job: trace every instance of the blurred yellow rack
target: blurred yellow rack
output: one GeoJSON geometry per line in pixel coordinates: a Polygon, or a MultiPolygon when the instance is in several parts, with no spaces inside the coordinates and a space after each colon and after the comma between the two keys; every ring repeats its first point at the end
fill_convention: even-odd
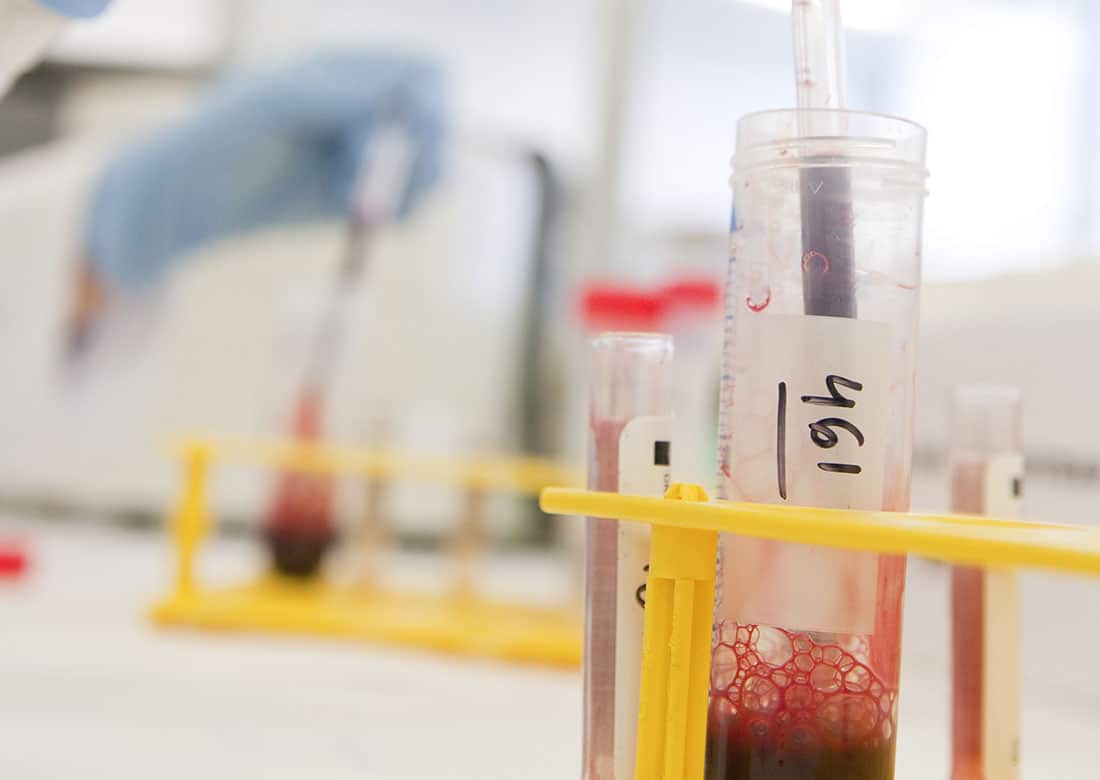
{"type": "MultiPolygon", "coordinates": [[[[183,465],[183,490],[169,527],[177,559],[173,591],[154,605],[150,617],[159,624],[229,631],[295,633],[422,647],[449,653],[493,657],[513,661],[568,666],[579,666],[582,656],[582,615],[577,607],[545,608],[486,600],[478,595],[472,583],[482,542],[481,509],[485,494],[499,492],[533,496],[549,484],[579,484],[581,475],[550,461],[532,458],[459,459],[271,440],[192,438],[173,445],[172,449],[183,465]],[[362,477],[375,486],[401,480],[451,485],[465,489],[464,513],[450,553],[460,564],[460,579],[452,591],[441,596],[387,590],[374,581],[341,585],[323,580],[301,581],[269,574],[239,586],[215,589],[199,586],[195,572],[196,555],[212,524],[208,506],[209,470],[219,462],[362,477]]],[[[373,533],[371,554],[382,544],[378,533],[373,533]]]]}
{"type": "Polygon", "coordinates": [[[703,776],[717,542],[719,532],[790,542],[892,554],[918,554],[956,564],[984,567],[1044,569],[1100,577],[1100,529],[967,516],[874,512],[710,501],[701,486],[673,484],[663,499],[549,487],[541,493],[540,505],[547,513],[572,514],[650,523],[652,530],[644,628],[642,672],[634,780],[701,780],[703,776]]]}

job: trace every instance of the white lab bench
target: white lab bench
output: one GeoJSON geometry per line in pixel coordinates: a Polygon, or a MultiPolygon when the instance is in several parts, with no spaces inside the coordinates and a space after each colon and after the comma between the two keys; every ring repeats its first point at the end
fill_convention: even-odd
{"type": "MultiPolygon", "coordinates": [[[[503,665],[326,641],[157,631],[143,620],[141,611],[163,587],[168,552],[160,536],[104,528],[85,523],[31,525],[0,521],[0,539],[24,533],[33,556],[31,575],[21,584],[0,584],[0,777],[23,780],[81,777],[87,780],[238,778],[410,779],[451,778],[554,780],[579,776],[581,681],[579,673],[503,665]]],[[[1089,659],[1100,635],[1096,620],[1068,619],[1095,604],[1100,588],[1064,580],[1029,579],[1024,588],[1025,658],[1023,777],[1041,780],[1095,780],[1100,762],[1100,683],[1074,685],[1066,667],[1089,659]],[[1070,656],[1041,650],[1052,645],[1073,649],[1070,656]],[[1036,676],[1049,671],[1046,685],[1036,676]]],[[[897,777],[901,780],[946,778],[949,729],[945,569],[918,560],[911,565],[897,777]]],[[[206,557],[210,576],[226,576],[254,569],[259,553],[247,541],[217,541],[206,557]]]]}

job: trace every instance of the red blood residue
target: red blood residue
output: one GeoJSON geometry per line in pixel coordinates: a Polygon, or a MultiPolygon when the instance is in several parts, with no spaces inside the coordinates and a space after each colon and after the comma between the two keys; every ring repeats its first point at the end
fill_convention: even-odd
{"type": "Polygon", "coordinates": [[[710,716],[708,726],[707,777],[716,780],[781,780],[797,778],[860,780],[888,780],[892,777],[897,689],[885,683],[865,660],[869,653],[866,640],[851,637],[837,638],[764,626],[723,622],[719,627],[712,668],[710,716]]]}
{"type": "Polygon", "coordinates": [[[811,263],[815,259],[821,261],[822,268],[821,269],[822,273],[829,272],[831,265],[829,260],[826,255],[816,250],[810,250],[803,256],[802,267],[804,271],[808,271],[811,263]]]}
{"type": "MultiPolygon", "coordinates": [[[[952,572],[952,677],[953,681],[952,756],[952,780],[980,780],[984,779],[982,735],[984,715],[983,698],[984,654],[984,601],[983,572],[978,569],[955,567],[952,572]]],[[[955,463],[952,472],[951,511],[979,514],[984,513],[984,498],[985,464],[980,462],[955,463]]]]}
{"type": "Polygon", "coordinates": [[[763,301],[759,303],[754,302],[751,296],[746,296],[745,301],[747,307],[752,311],[757,313],[767,308],[771,301],[771,291],[769,286],[765,293],[765,297],[763,301]]]}
{"type": "MultiPolygon", "coordinates": [[[[331,517],[333,487],[331,474],[299,471],[289,471],[279,476],[271,513],[266,531],[276,571],[293,576],[308,577],[317,573],[325,553],[334,540],[335,532],[331,517]]],[[[321,413],[320,392],[312,391],[304,396],[296,412],[294,432],[301,442],[316,442],[321,436],[321,413]]]]}

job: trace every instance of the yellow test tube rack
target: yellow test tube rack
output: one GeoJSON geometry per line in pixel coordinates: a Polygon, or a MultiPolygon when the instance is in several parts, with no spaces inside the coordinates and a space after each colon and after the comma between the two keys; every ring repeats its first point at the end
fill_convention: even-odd
{"type": "MultiPolygon", "coordinates": [[[[474,584],[482,542],[482,510],[485,497],[498,492],[535,496],[546,486],[581,484],[580,475],[551,461],[534,458],[457,459],[391,451],[376,451],[299,442],[195,437],[172,447],[182,466],[183,489],[168,527],[176,556],[172,591],[152,606],[151,617],[157,624],[227,631],[306,634],[419,647],[456,654],[485,656],[513,661],[577,667],[582,659],[583,617],[575,604],[550,609],[480,597],[474,584]],[[203,586],[197,574],[197,556],[213,525],[209,502],[210,470],[221,464],[257,466],[274,470],[299,470],[362,478],[371,486],[375,500],[380,485],[402,480],[447,485],[464,491],[463,511],[449,555],[459,572],[450,592],[440,595],[389,590],[370,572],[358,583],[340,584],[323,579],[297,581],[267,573],[246,584],[217,588],[203,586]]],[[[376,557],[382,536],[377,529],[366,529],[368,566],[376,557]]],[[[377,513],[368,522],[379,524],[377,513]]]]}
{"type": "Polygon", "coordinates": [[[876,512],[709,501],[701,486],[673,484],[663,499],[560,488],[544,489],[540,503],[544,511],[649,523],[652,530],[644,631],[635,780],[701,780],[703,774],[715,579],[715,558],[719,532],[766,539],[891,554],[915,554],[958,565],[1005,569],[1029,568],[1100,577],[1100,529],[969,516],[876,512]]]}

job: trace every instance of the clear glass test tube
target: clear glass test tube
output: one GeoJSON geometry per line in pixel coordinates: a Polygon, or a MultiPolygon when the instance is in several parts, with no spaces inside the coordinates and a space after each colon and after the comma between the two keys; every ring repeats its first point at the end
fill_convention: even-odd
{"type": "MultiPolygon", "coordinates": [[[[588,517],[587,521],[583,776],[588,780],[633,778],[646,570],[648,566],[648,528],[642,525],[588,517]]],[[[671,366],[673,349],[671,336],[652,333],[605,333],[593,338],[591,349],[588,488],[593,490],[654,495],[662,495],[670,481],[672,418],[671,366]]]]}
{"type": "MultiPolygon", "coordinates": [[[[1019,775],[1019,617],[1018,590],[1015,575],[1009,571],[956,567],[952,571],[952,780],[1011,780],[1019,775]]],[[[952,512],[1012,518],[1019,516],[1023,475],[1021,397],[1017,388],[991,385],[968,385],[955,388],[952,395],[949,463],[952,512]]]]}
{"type": "MultiPolygon", "coordinates": [[[[748,115],[739,121],[732,181],[734,201],[719,428],[719,495],[722,499],[820,507],[908,510],[910,490],[916,331],[919,296],[925,131],[903,119],[848,111],[780,110],[748,115]],[[819,137],[800,133],[805,126],[834,128],[819,137]]],[[[716,780],[777,780],[788,778],[885,780],[893,776],[905,558],[725,536],[720,541],[706,777],[716,780]]]]}

